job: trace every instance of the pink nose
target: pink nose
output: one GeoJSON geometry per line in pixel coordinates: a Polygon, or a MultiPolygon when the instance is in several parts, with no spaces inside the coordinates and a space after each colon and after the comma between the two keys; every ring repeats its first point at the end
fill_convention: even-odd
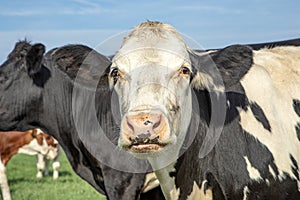
{"type": "Polygon", "coordinates": [[[167,125],[165,117],[161,114],[142,113],[142,114],[133,115],[129,115],[124,118],[122,125],[122,131],[131,142],[133,144],[139,144],[158,143],[158,140],[163,137],[166,133],[167,129],[167,125]]]}

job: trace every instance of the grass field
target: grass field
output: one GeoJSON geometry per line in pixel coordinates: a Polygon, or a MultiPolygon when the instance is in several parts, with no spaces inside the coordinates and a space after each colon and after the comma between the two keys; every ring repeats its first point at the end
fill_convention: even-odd
{"type": "Polygon", "coordinates": [[[18,154],[13,157],[10,161],[7,166],[7,175],[12,197],[12,200],[80,200],[103,200],[106,198],[101,195],[93,188],[86,182],[74,173],[64,153],[61,157],[60,177],[56,180],[52,180],[52,169],[50,166],[50,176],[39,179],[36,178],[37,169],[36,168],[36,157],[22,154],[18,154]]]}

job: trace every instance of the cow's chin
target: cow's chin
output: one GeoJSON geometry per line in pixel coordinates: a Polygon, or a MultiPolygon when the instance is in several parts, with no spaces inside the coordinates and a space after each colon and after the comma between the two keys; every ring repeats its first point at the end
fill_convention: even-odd
{"type": "Polygon", "coordinates": [[[154,156],[160,152],[165,148],[166,144],[141,144],[137,145],[132,145],[129,150],[133,154],[137,157],[150,157],[154,156]]]}
{"type": "Polygon", "coordinates": [[[122,146],[122,148],[130,153],[134,156],[138,158],[156,157],[158,155],[167,148],[168,144],[162,144],[156,143],[154,144],[142,144],[134,145],[122,146]]]}

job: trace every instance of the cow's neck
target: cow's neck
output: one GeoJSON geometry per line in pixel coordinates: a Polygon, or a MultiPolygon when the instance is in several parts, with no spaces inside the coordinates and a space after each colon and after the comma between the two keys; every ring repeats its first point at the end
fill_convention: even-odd
{"type": "Polygon", "coordinates": [[[177,145],[173,146],[172,148],[168,150],[168,153],[162,154],[160,156],[147,158],[150,163],[154,172],[160,183],[160,186],[164,195],[167,200],[178,200],[180,191],[176,187],[175,181],[175,177],[171,177],[170,173],[174,171],[176,162],[179,157],[180,147],[182,146],[184,139],[185,134],[181,134],[180,133],[177,141],[177,145]]]}
{"type": "Polygon", "coordinates": [[[58,70],[54,68],[51,69],[53,78],[49,80],[45,88],[43,95],[43,111],[39,117],[39,121],[43,129],[44,126],[49,132],[49,133],[59,137],[60,133],[73,132],[72,125],[73,125],[72,116],[72,91],[73,85],[70,79],[64,74],[58,70]]]}
{"type": "MultiPolygon", "coordinates": [[[[163,168],[158,170],[155,170],[155,174],[159,181],[160,185],[161,188],[164,195],[167,200],[177,200],[179,196],[179,188],[177,191],[175,183],[175,179],[174,177],[170,177],[170,172],[174,171],[174,167],[175,163],[172,163],[166,167],[163,168]]],[[[158,160],[154,158],[155,159],[148,159],[151,164],[151,165],[154,169],[156,166],[159,166],[158,162],[159,162],[158,160]]]]}
{"type": "MultiPolygon", "coordinates": [[[[173,151],[173,154],[165,161],[170,163],[167,167],[161,168],[162,164],[160,161],[167,157],[161,158],[148,158],[149,161],[152,167],[155,171],[155,174],[160,182],[160,186],[167,200],[178,200],[180,195],[188,195],[186,191],[185,180],[179,179],[184,182],[180,185],[184,188],[177,188],[176,185],[177,179],[175,182],[176,175],[174,176],[170,175],[170,172],[177,174],[180,173],[180,170],[184,170],[186,168],[190,168],[190,164],[195,157],[195,154],[197,157],[199,152],[207,130],[210,117],[210,112],[208,107],[209,103],[208,93],[204,92],[199,92],[197,98],[198,103],[202,105],[199,116],[194,115],[191,119],[190,126],[186,133],[181,132],[180,136],[183,136],[180,138],[178,138],[178,145],[175,149],[179,151],[173,151]],[[188,136],[193,138],[193,142],[189,143],[190,138],[185,138],[187,134],[193,134],[188,136]],[[183,144],[192,149],[181,149],[183,144]],[[198,132],[193,136],[194,130],[201,131],[201,134],[198,132]],[[181,160],[176,164],[179,157],[181,154],[181,160]],[[182,152],[179,153],[180,148],[182,152]],[[182,168],[181,165],[185,165],[182,168]],[[176,170],[175,167],[175,163],[176,165],[176,170]],[[173,162],[169,162],[172,160],[173,162]]],[[[201,170],[197,169],[190,169],[192,174],[197,174],[200,180],[202,176],[201,170]],[[191,171],[196,170],[195,173],[191,171]]],[[[186,187],[192,187],[194,183],[193,182],[186,187]]],[[[192,190],[192,188],[189,188],[188,191],[192,190]]]]}

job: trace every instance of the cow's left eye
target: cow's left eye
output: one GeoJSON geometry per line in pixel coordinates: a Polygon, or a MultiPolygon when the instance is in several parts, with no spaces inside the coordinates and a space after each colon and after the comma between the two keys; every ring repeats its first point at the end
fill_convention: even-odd
{"type": "Polygon", "coordinates": [[[114,68],[114,70],[113,68],[110,74],[110,75],[113,79],[114,85],[116,83],[119,77],[119,70],[116,68],[114,68]]]}
{"type": "Polygon", "coordinates": [[[182,67],[180,70],[180,74],[187,76],[188,75],[191,73],[190,69],[187,67],[182,67]]]}

